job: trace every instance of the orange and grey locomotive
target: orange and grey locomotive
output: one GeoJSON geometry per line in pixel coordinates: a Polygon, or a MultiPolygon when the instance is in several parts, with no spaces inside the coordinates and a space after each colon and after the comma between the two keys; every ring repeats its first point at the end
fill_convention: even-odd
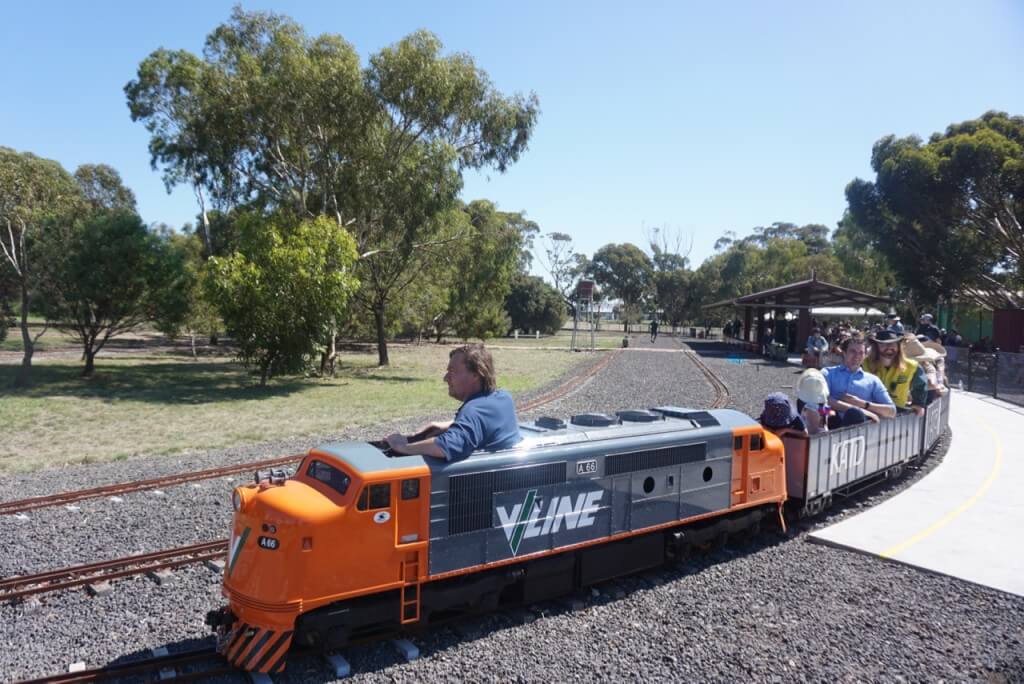
{"type": "Polygon", "coordinates": [[[526,439],[511,450],[477,454],[452,464],[418,456],[396,456],[377,443],[334,443],[310,450],[290,479],[279,471],[233,491],[234,522],[222,590],[229,604],[207,618],[218,631],[220,650],[232,664],[249,671],[280,672],[291,646],[320,649],[338,648],[357,640],[396,633],[445,618],[511,603],[526,603],[549,598],[617,576],[663,564],[687,545],[702,543],[759,523],[766,516],[779,517],[787,496],[783,442],[747,416],[732,410],[699,411],[672,407],[574,416],[568,423],[548,417],[520,427],[526,439]]]}

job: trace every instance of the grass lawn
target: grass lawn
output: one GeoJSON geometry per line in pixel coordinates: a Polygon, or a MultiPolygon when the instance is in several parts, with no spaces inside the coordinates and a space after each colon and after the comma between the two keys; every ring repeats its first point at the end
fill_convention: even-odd
{"type": "MultiPolygon", "coordinates": [[[[208,449],[311,434],[326,434],[357,426],[369,426],[397,418],[456,410],[458,404],[448,397],[442,379],[450,347],[427,345],[389,348],[392,366],[376,368],[376,354],[341,354],[337,378],[278,378],[263,388],[237,362],[169,356],[98,358],[95,378],[81,380],[81,361],[35,359],[32,388],[14,391],[11,386],[20,359],[0,365],[0,472],[16,472],[74,463],[115,460],[137,455],[208,449]]],[[[494,349],[500,386],[515,394],[547,383],[588,357],[567,352],[526,349],[494,349]]]]}
{"type": "MultiPolygon", "coordinates": [[[[59,349],[80,348],[80,344],[71,335],[50,327],[36,342],[35,351],[47,351],[59,349]]],[[[16,325],[8,328],[6,338],[0,342],[0,352],[23,352],[23,348],[20,326],[16,325]]],[[[29,331],[33,337],[41,331],[42,327],[30,326],[29,331]]]]}

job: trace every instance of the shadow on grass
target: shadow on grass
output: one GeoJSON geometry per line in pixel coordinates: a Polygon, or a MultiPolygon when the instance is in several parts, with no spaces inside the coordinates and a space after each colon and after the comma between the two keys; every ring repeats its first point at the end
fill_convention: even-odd
{"type": "Polygon", "coordinates": [[[82,365],[34,365],[32,371],[32,387],[14,390],[12,386],[19,364],[0,364],[0,398],[46,398],[58,396],[107,401],[137,401],[161,404],[198,404],[269,399],[289,396],[329,384],[344,386],[346,378],[400,384],[413,383],[422,379],[411,376],[394,376],[372,373],[369,369],[354,367],[340,369],[332,380],[295,376],[272,378],[264,388],[258,385],[258,377],[248,372],[240,364],[191,362],[186,361],[131,364],[97,364],[94,377],[87,379],[81,378],[82,365]]]}

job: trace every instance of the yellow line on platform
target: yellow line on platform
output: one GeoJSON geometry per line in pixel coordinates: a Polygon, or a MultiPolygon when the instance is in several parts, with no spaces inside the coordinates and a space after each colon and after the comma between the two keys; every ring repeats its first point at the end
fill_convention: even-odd
{"type": "Polygon", "coordinates": [[[1001,468],[1002,456],[1002,444],[996,432],[987,423],[981,422],[982,427],[991,435],[994,442],[995,450],[995,460],[988,476],[975,492],[957,508],[950,512],[921,532],[900,543],[893,546],[878,554],[884,558],[890,558],[923,540],[936,532],[969,509],[984,495],[994,482],[1001,468]]]}

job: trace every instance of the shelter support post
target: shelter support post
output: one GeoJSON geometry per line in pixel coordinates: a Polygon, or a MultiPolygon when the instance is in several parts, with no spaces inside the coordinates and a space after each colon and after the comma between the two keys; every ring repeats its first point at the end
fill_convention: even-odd
{"type": "Polygon", "coordinates": [[[796,351],[800,352],[804,340],[807,340],[810,335],[811,329],[810,298],[810,292],[807,288],[800,291],[800,303],[803,307],[799,309],[798,316],[798,321],[796,345],[796,351]]]}

